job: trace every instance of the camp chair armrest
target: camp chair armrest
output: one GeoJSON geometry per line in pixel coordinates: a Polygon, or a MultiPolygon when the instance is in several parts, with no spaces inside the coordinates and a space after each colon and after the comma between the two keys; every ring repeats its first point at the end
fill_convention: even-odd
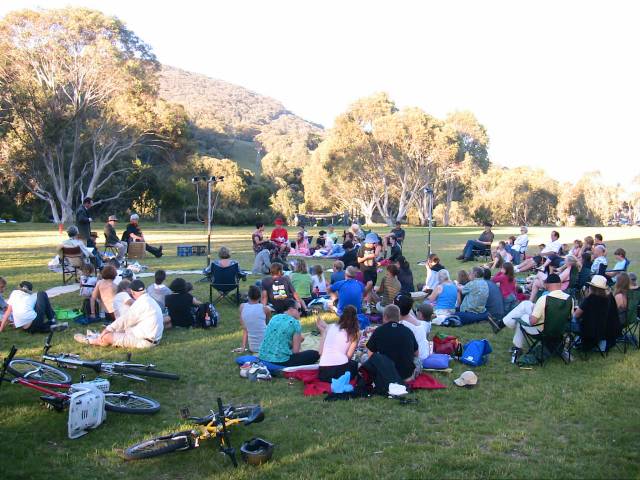
{"type": "Polygon", "coordinates": [[[538,327],[544,325],[544,322],[540,322],[533,325],[527,322],[525,322],[521,319],[519,317],[518,322],[518,324],[522,326],[529,327],[538,327]]]}

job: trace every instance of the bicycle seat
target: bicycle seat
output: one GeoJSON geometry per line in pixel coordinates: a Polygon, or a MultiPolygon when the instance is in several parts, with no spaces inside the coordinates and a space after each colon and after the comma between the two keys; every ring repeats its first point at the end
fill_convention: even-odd
{"type": "Polygon", "coordinates": [[[102,361],[87,361],[83,360],[82,362],[82,366],[93,370],[97,372],[100,372],[102,367],[102,361]]]}
{"type": "Polygon", "coordinates": [[[247,419],[243,421],[244,426],[254,423],[258,423],[263,421],[264,419],[264,413],[260,407],[255,407],[251,412],[247,419]]]}

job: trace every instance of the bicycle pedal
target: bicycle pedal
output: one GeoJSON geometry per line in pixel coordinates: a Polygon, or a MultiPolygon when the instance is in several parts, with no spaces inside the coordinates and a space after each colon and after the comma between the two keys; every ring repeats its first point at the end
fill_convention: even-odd
{"type": "Polygon", "coordinates": [[[181,418],[184,419],[188,419],[190,416],[190,410],[188,407],[184,407],[179,410],[181,418]]]}

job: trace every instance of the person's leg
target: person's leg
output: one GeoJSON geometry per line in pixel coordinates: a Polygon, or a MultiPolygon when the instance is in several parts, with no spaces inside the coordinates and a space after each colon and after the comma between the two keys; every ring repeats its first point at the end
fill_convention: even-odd
{"type": "Polygon", "coordinates": [[[147,243],[145,245],[145,250],[153,255],[158,258],[162,256],[162,247],[158,248],[154,247],[147,243]]]}
{"type": "Polygon", "coordinates": [[[464,248],[463,247],[463,252],[460,259],[467,259],[472,257],[473,251],[473,240],[467,240],[467,241],[464,248]]]}
{"type": "Polygon", "coordinates": [[[523,330],[532,335],[536,335],[541,332],[535,327],[519,325],[516,328],[513,339],[514,346],[520,349],[523,349],[526,343],[525,337],[523,331],[523,330]]]}
{"type": "Polygon", "coordinates": [[[55,321],[55,313],[52,307],[48,296],[46,292],[42,291],[37,293],[36,304],[34,308],[37,314],[42,314],[47,320],[51,321],[55,321]]]}
{"type": "Polygon", "coordinates": [[[127,244],[123,242],[118,242],[115,246],[117,247],[118,253],[116,258],[120,263],[124,260],[127,249],[127,244]]]}
{"type": "Polygon", "coordinates": [[[318,378],[321,381],[330,383],[332,379],[336,379],[342,376],[348,369],[349,365],[347,362],[346,364],[333,366],[323,366],[319,367],[318,378]]]}
{"type": "Polygon", "coordinates": [[[457,315],[460,319],[462,324],[465,325],[475,323],[482,321],[487,320],[488,316],[488,312],[481,313],[469,312],[458,312],[457,315]]]}
{"type": "Polygon", "coordinates": [[[317,350],[307,350],[300,352],[291,354],[287,362],[279,363],[279,365],[287,366],[294,366],[307,365],[314,364],[318,362],[320,356],[317,350]]]}
{"type": "Polygon", "coordinates": [[[533,310],[534,304],[530,301],[524,301],[519,304],[504,317],[502,321],[503,321],[504,325],[514,330],[517,327],[519,319],[524,318],[528,321],[529,316],[533,310]]]}

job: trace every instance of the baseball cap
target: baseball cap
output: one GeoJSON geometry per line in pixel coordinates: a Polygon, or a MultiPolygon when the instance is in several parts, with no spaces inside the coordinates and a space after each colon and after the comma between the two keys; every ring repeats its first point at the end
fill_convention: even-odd
{"type": "Polygon", "coordinates": [[[466,371],[461,374],[459,378],[455,379],[454,382],[457,386],[462,387],[471,388],[476,386],[478,382],[478,377],[474,372],[470,371],[466,371]]]}
{"type": "Polygon", "coordinates": [[[558,284],[562,283],[560,277],[556,274],[553,273],[548,275],[544,283],[549,284],[558,284]]]}
{"type": "Polygon", "coordinates": [[[111,215],[108,217],[108,221],[115,221],[117,222],[118,220],[116,216],[117,215],[111,215]]]}
{"type": "Polygon", "coordinates": [[[378,242],[378,236],[374,233],[368,233],[365,237],[365,241],[363,242],[367,243],[374,244],[378,242]]]}
{"type": "Polygon", "coordinates": [[[19,285],[20,288],[27,291],[32,292],[33,290],[33,286],[31,282],[27,281],[22,281],[19,285]]]}
{"type": "Polygon", "coordinates": [[[140,280],[136,279],[137,280],[132,281],[130,285],[130,289],[135,292],[140,292],[145,291],[145,287],[144,283],[140,280]]]}

